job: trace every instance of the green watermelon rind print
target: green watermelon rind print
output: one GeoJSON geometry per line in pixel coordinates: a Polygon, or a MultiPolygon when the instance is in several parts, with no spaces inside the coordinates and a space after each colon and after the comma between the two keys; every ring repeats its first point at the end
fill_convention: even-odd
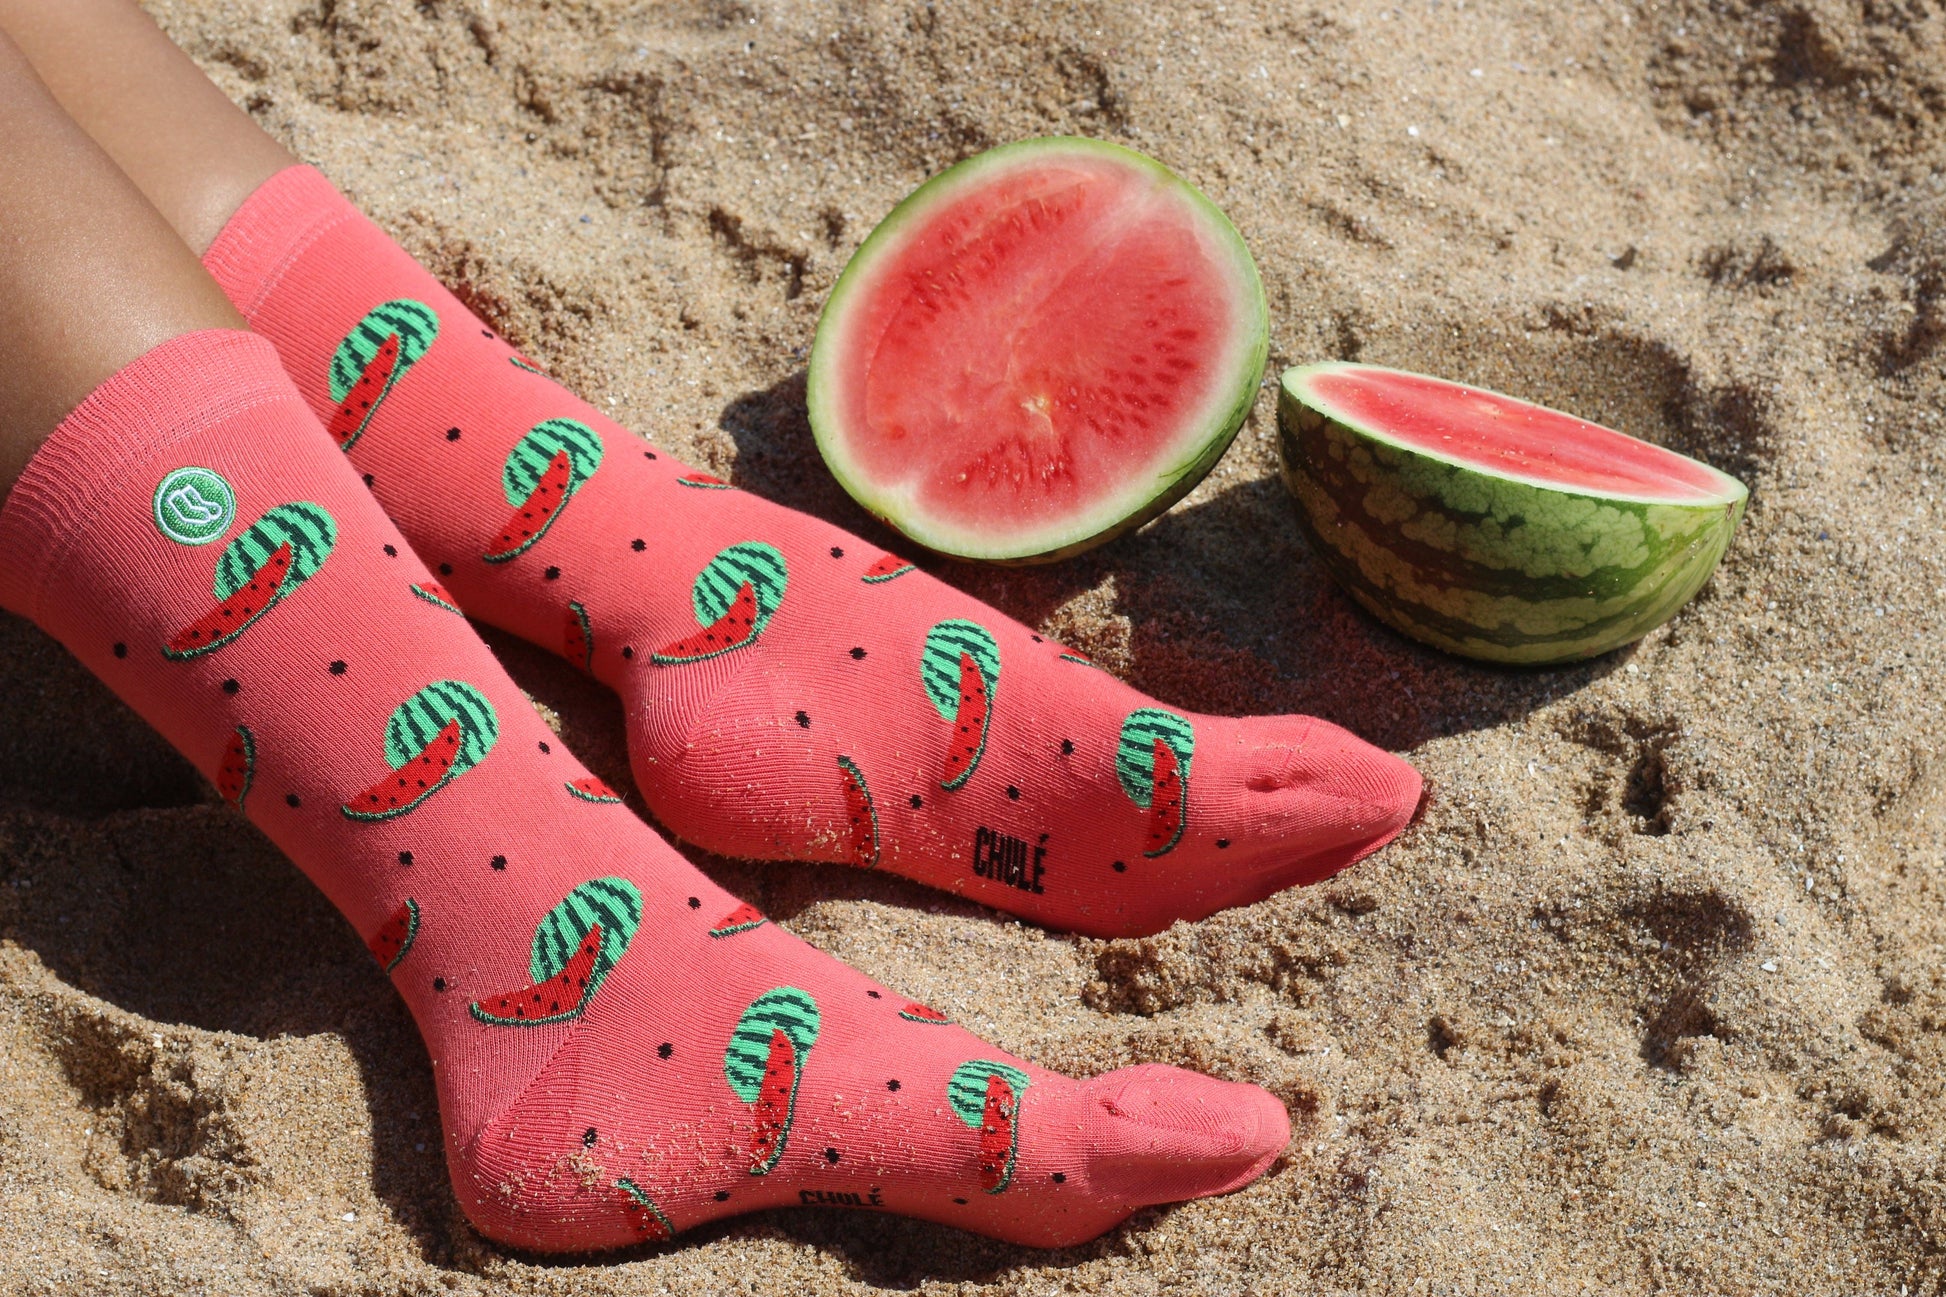
{"type": "Polygon", "coordinates": [[[435,681],[402,702],[391,714],[385,729],[385,756],[392,769],[398,770],[420,755],[450,721],[458,720],[461,728],[460,748],[446,777],[447,782],[483,760],[498,739],[498,717],[491,703],[478,689],[460,680],[435,681]]]}
{"type": "Polygon", "coordinates": [[[218,556],[214,570],[213,595],[221,603],[250,582],[282,544],[289,543],[292,549],[291,564],[274,598],[285,597],[320,569],[334,547],[338,530],[330,514],[319,505],[301,501],[275,506],[233,538],[218,556]]]}
{"type": "Polygon", "coordinates": [[[987,689],[989,708],[994,704],[1001,665],[999,647],[990,632],[978,623],[967,620],[954,619],[938,622],[928,632],[921,655],[921,678],[927,694],[942,719],[950,721],[956,718],[960,700],[960,654],[965,652],[981,670],[987,689]]]}
{"type": "Polygon", "coordinates": [[[759,1097],[768,1061],[773,1030],[782,1030],[796,1048],[799,1072],[821,1029],[821,1015],[814,998],[804,991],[788,986],[769,990],[752,1001],[738,1020],[726,1049],[724,1064],[726,1082],[742,1102],[755,1103],[759,1097]]]}
{"type": "Polygon", "coordinates": [[[593,475],[603,461],[604,449],[600,435],[586,424],[568,418],[554,418],[533,426],[510,451],[503,467],[503,492],[508,504],[517,508],[525,504],[547,470],[557,452],[566,450],[571,466],[570,482],[564,495],[571,495],[593,475]]]}
{"type": "Polygon", "coordinates": [[[415,300],[401,298],[381,303],[366,314],[351,330],[335,350],[328,367],[328,383],[332,402],[343,402],[389,335],[399,335],[399,358],[386,390],[430,349],[439,332],[439,318],[431,308],[415,300]]]}
{"type": "Polygon", "coordinates": [[[576,887],[538,922],[530,954],[530,976],[536,986],[558,976],[596,923],[602,926],[602,949],[596,957],[581,1003],[585,1005],[626,950],[640,927],[643,911],[642,895],[632,882],[618,877],[599,877],[576,887]]]}
{"type": "Polygon", "coordinates": [[[1186,718],[1161,709],[1141,708],[1131,713],[1124,721],[1116,756],[1117,775],[1127,795],[1140,807],[1149,809],[1153,795],[1154,740],[1160,739],[1167,743],[1177,758],[1182,779],[1187,784],[1194,747],[1193,726],[1186,718]]]}
{"type": "Polygon", "coordinates": [[[769,544],[758,541],[747,541],[731,545],[718,552],[699,573],[692,587],[692,605],[698,624],[707,628],[732,608],[742,583],[749,582],[755,595],[758,611],[751,639],[759,635],[781,605],[788,585],[788,565],[781,552],[769,544]]]}
{"type": "Polygon", "coordinates": [[[1030,1086],[1030,1078],[1018,1067],[992,1060],[972,1060],[962,1064],[952,1073],[947,1086],[947,1098],[957,1118],[970,1129],[979,1130],[983,1123],[988,1077],[998,1074],[1013,1087],[1017,1102],[1030,1086]]]}

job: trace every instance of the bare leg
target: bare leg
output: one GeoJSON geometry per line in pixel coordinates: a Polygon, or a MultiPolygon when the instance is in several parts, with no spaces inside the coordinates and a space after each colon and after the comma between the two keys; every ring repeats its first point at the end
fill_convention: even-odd
{"type": "Polygon", "coordinates": [[[0,332],[9,339],[10,361],[0,382],[0,493],[9,489],[46,435],[98,385],[138,356],[171,337],[203,328],[247,328],[190,248],[112,158],[62,108],[16,44],[0,35],[0,332]]]}
{"type": "Polygon", "coordinates": [[[237,208],[266,178],[297,161],[223,94],[132,0],[0,0],[0,28],[13,38],[61,106],[136,185],[196,255],[205,251],[237,208]]]}

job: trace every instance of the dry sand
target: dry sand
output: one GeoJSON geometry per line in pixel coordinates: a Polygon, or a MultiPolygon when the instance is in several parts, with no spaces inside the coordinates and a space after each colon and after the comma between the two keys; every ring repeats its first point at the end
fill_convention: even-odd
{"type": "MultiPolygon", "coordinates": [[[[1228,209],[1258,255],[1274,311],[1273,366],[1333,356],[1396,363],[1520,392],[1697,454],[1746,478],[1753,507],[1720,574],[1691,608],[1636,647],[1573,669],[1517,673],[1474,667],[1403,642],[1354,610],[1304,548],[1275,472],[1269,398],[1208,482],[1145,532],[1047,571],[941,570],[1183,708],[1325,714],[1411,756],[1438,791],[1425,823],[1345,877],[1142,942],[1054,936],[882,876],[701,861],[806,937],[1042,1063],[1083,1072],[1154,1059],[1263,1083],[1291,1103],[1299,1135],[1273,1173],[1235,1197],[1146,1212],[1096,1244],[1047,1255],[866,1213],[775,1213],[708,1227],[664,1250],[561,1265],[504,1253],[470,1234],[446,1189],[426,1060],[406,1015],[348,927],[258,835],[45,638],[12,621],[0,635],[0,1292],[277,1294],[1674,1292],[1939,1294],[1945,1284],[1946,768],[1940,758],[1945,569],[1933,475],[1946,385],[1946,17],[1920,0],[1647,3],[1229,0],[1222,4],[835,3],[830,0],[153,0],[154,12],[224,87],[568,382],[656,440],[746,486],[856,527],[866,524],[821,469],[803,420],[802,366],[824,295],[873,221],[930,172],[990,144],[1051,131],[1103,135],[1160,156],[1228,209]]],[[[495,640],[604,776],[627,777],[615,705],[550,658],[495,640]]]]}

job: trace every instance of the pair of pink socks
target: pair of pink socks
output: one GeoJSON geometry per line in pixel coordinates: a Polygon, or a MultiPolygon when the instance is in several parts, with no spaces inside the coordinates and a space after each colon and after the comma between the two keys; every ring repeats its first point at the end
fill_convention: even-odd
{"type": "Polygon", "coordinates": [[[259,335],[211,331],[167,342],[103,385],[48,439],[0,512],[0,601],[48,629],[167,736],[319,883],[368,942],[415,1014],[435,1064],[454,1186],[469,1217],[491,1238],[542,1250],[583,1250],[653,1239],[720,1215],[798,1201],[857,1203],[1039,1245],[1085,1240],[1146,1204],[1228,1191],[1260,1175],[1289,1138],[1282,1107],[1260,1089],[1141,1066],[1078,1083],[1014,1058],[802,944],[708,882],[572,759],[470,631],[459,609],[555,649],[624,697],[637,782],[655,815],[680,836],[722,853],[889,869],[1058,927],[1103,934],[1145,933],[1333,873],[1396,835],[1418,800],[1412,769],[1320,720],[1204,717],[1157,705],[1086,661],[857,538],[699,475],[634,437],[536,371],[308,168],[291,168],[247,201],[205,259],[259,335]]]}

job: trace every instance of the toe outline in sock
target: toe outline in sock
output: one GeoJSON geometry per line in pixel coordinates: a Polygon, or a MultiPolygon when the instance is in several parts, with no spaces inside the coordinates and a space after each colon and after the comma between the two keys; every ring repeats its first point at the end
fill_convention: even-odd
{"type": "Polygon", "coordinates": [[[389,391],[432,345],[439,332],[439,316],[428,306],[412,299],[396,299],[379,304],[354,326],[335,351],[328,368],[328,390],[337,407],[328,420],[328,430],[341,449],[349,451],[369,425],[389,391]]]}
{"type": "Polygon", "coordinates": [[[538,923],[530,955],[531,985],[475,1001],[468,1007],[475,1020],[490,1026],[542,1027],[581,1017],[604,980],[624,954],[641,924],[642,898],[634,884],[623,878],[603,877],[579,885],[538,923]]]}
{"type": "Polygon", "coordinates": [[[1018,1068],[997,1061],[975,1060],[959,1065],[947,1084],[947,1098],[957,1118],[969,1128],[981,1132],[976,1169],[981,1188],[990,1195],[1002,1192],[1012,1183],[1018,1147],[1019,1108],[1030,1083],[1028,1076],[1018,1068]]]}
{"type": "Polygon", "coordinates": [[[724,1061],[726,1082],[741,1101],[753,1105],[753,1121],[747,1147],[752,1175],[766,1175],[777,1166],[784,1154],[794,1117],[796,1095],[806,1062],[820,1032],[821,1016],[815,1000],[806,992],[789,986],[776,988],[757,997],[744,1011],[731,1034],[724,1061]]]}
{"type": "Polygon", "coordinates": [[[1179,844],[1187,826],[1190,765],[1194,749],[1193,727],[1187,719],[1162,709],[1144,708],[1132,712],[1123,723],[1116,759],[1117,774],[1128,798],[1149,812],[1144,855],[1153,858],[1165,855],[1179,844]]]}
{"type": "Polygon", "coordinates": [[[217,606],[174,634],[161,651],[170,660],[184,661],[218,650],[236,639],[322,567],[336,543],[336,523],[322,507],[303,501],[274,507],[232,540],[217,557],[212,588],[217,606]]]}
{"type": "Polygon", "coordinates": [[[387,722],[383,752],[393,772],[340,806],[345,818],[367,822],[385,821],[410,812],[486,756],[498,738],[498,717],[491,703],[475,687],[460,681],[436,681],[398,705],[387,722]]]}

